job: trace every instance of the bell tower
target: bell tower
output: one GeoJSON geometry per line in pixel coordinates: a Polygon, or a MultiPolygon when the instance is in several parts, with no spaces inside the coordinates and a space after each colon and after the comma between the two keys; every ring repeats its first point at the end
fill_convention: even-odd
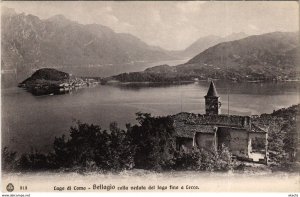
{"type": "Polygon", "coordinates": [[[220,97],[219,97],[214,84],[213,81],[211,81],[209,89],[206,96],[205,97],[205,101],[206,115],[217,115],[221,113],[221,102],[219,100],[220,97]]]}

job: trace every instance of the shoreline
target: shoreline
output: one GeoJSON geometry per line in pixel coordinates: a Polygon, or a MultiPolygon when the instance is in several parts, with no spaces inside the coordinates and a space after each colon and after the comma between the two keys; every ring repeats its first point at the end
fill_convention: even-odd
{"type": "MultiPolygon", "coordinates": [[[[162,82],[144,81],[139,82],[131,81],[123,82],[115,80],[111,80],[113,81],[108,81],[104,83],[101,83],[101,85],[106,85],[119,84],[123,85],[130,84],[173,84],[188,83],[207,82],[211,81],[209,80],[190,80],[178,81],[162,82]]],[[[300,81],[300,80],[287,80],[275,81],[269,80],[261,81],[263,80],[251,81],[235,81],[229,80],[211,79],[214,81],[224,82],[235,83],[263,83],[261,84],[268,83],[276,84],[285,83],[299,83],[300,81]]]]}

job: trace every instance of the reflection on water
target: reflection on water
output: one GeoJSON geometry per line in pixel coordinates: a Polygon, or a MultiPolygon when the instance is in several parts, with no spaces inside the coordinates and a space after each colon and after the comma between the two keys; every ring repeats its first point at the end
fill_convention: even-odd
{"type": "Polygon", "coordinates": [[[179,82],[177,83],[126,83],[116,84],[112,84],[112,86],[122,89],[127,90],[133,90],[137,91],[146,89],[151,88],[161,88],[174,87],[178,87],[178,86],[191,84],[194,82],[179,82]]]}
{"type": "MultiPolygon", "coordinates": [[[[292,95],[295,90],[299,90],[300,86],[299,87],[299,82],[286,82],[276,83],[272,82],[260,83],[242,83],[230,82],[218,81],[214,81],[217,88],[218,93],[227,94],[247,94],[268,95],[289,94],[289,90],[292,95]]],[[[188,82],[166,83],[125,83],[112,85],[112,86],[127,90],[143,90],[143,89],[159,87],[161,88],[170,87],[177,87],[182,85],[186,85],[193,84],[203,87],[207,86],[208,88],[210,82],[206,81],[199,81],[197,82],[188,82]]]]}
{"type": "MultiPolygon", "coordinates": [[[[101,85],[91,88],[84,88],[79,91],[75,91],[70,94],[47,96],[34,96],[27,92],[19,88],[9,89],[2,91],[2,141],[4,146],[8,145],[12,148],[21,152],[30,150],[30,146],[43,150],[50,150],[54,137],[69,133],[69,127],[75,123],[71,120],[77,119],[83,122],[98,124],[103,128],[108,128],[110,122],[117,121],[120,127],[125,127],[125,123],[136,123],[135,118],[135,113],[139,111],[150,113],[154,115],[163,115],[174,114],[184,111],[198,113],[204,113],[205,109],[204,102],[204,96],[207,93],[209,82],[200,81],[196,83],[180,85],[176,84],[174,85],[166,84],[162,85],[154,84],[125,84],[118,86],[101,85]]],[[[294,82],[280,83],[227,83],[216,81],[216,88],[221,97],[222,107],[222,113],[245,115],[269,113],[276,109],[299,103],[298,90],[298,83],[294,82]],[[227,92],[229,92],[229,104],[228,99],[227,92]]]]}
{"type": "MultiPolygon", "coordinates": [[[[299,82],[286,82],[276,83],[272,82],[260,83],[225,83],[220,81],[216,81],[215,83],[217,88],[219,92],[223,93],[227,93],[227,88],[230,95],[231,94],[243,94],[270,95],[274,95],[285,94],[294,93],[295,90],[299,90],[299,82]]],[[[203,83],[199,82],[202,83],[199,85],[204,85],[208,83],[203,83]]]]}

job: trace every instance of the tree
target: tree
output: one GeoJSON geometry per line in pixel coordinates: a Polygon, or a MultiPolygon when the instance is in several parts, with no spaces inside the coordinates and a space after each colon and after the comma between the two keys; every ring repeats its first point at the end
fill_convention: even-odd
{"type": "Polygon", "coordinates": [[[120,129],[117,124],[118,123],[114,122],[110,124],[110,130],[111,132],[110,137],[109,154],[110,162],[114,169],[119,170],[126,169],[130,169],[134,167],[134,158],[135,146],[131,144],[131,143],[130,139],[125,131],[120,129]]]}
{"type": "Polygon", "coordinates": [[[152,169],[159,170],[163,168],[167,168],[173,160],[175,148],[175,140],[173,124],[173,120],[169,117],[153,117],[149,114],[145,113],[137,113],[137,119],[140,125],[134,125],[128,130],[128,134],[131,139],[131,144],[136,147],[136,151],[134,157],[135,164],[137,168],[152,169]]]}
{"type": "Polygon", "coordinates": [[[82,123],[78,121],[76,126],[70,128],[70,137],[67,141],[64,135],[55,139],[54,144],[54,153],[51,155],[54,160],[55,167],[72,167],[76,166],[82,168],[90,168],[95,167],[104,170],[118,170],[129,169],[134,166],[133,158],[134,152],[134,148],[132,148],[130,140],[125,131],[118,128],[117,123],[111,123],[110,128],[110,134],[105,130],[102,131],[100,127],[92,124],[82,123]]]}

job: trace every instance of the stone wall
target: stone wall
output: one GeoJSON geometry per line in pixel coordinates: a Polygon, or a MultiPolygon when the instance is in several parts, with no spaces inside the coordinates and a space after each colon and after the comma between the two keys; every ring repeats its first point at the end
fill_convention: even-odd
{"type": "Polygon", "coordinates": [[[256,138],[262,139],[265,143],[264,142],[265,147],[264,145],[264,151],[262,152],[266,152],[268,142],[267,139],[267,133],[262,133],[250,132],[249,135],[249,152],[253,151],[252,150],[252,141],[256,138]]]}
{"type": "Polygon", "coordinates": [[[219,138],[221,132],[226,133],[228,133],[230,136],[228,143],[229,144],[228,147],[234,156],[235,155],[241,157],[248,157],[248,144],[249,138],[248,131],[245,129],[239,129],[224,127],[220,127],[217,132],[218,136],[218,143],[223,141],[221,140],[224,140],[219,138]]]}
{"type": "Polygon", "coordinates": [[[176,146],[177,150],[182,150],[187,152],[193,148],[194,144],[194,140],[193,138],[183,137],[177,137],[176,140],[176,146]]]}
{"type": "Polygon", "coordinates": [[[212,150],[216,148],[216,141],[215,134],[213,133],[203,133],[197,132],[195,135],[195,146],[196,144],[199,148],[203,148],[208,150],[212,150]]]}

